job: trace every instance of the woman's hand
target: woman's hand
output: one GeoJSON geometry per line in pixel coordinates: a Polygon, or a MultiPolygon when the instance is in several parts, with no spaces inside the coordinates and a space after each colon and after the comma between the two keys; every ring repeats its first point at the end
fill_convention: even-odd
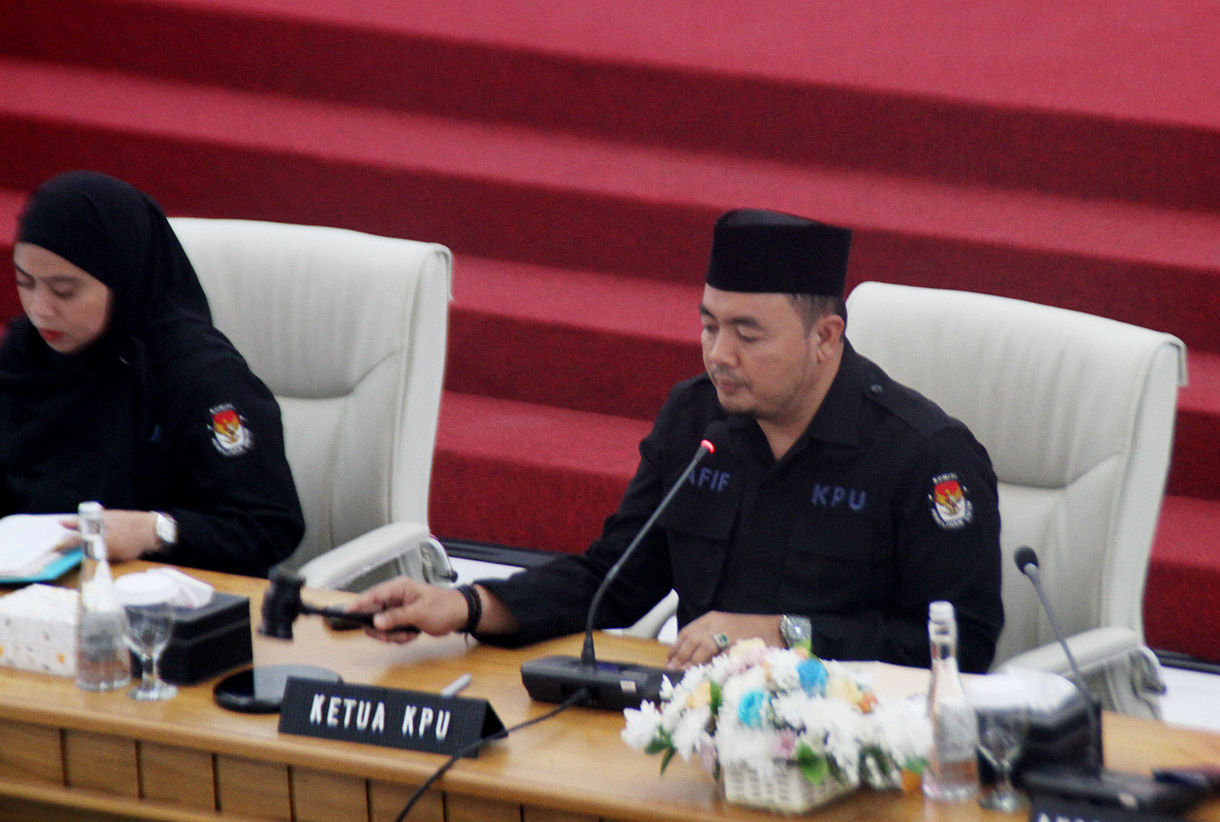
{"type": "MultiPolygon", "coordinates": [[[[108,559],[112,561],[125,561],[137,559],[144,555],[158,552],[162,547],[155,530],[156,516],[154,512],[106,509],[103,514],[108,559]]],[[[59,522],[67,528],[78,529],[78,517],[66,517],[59,522]]],[[[80,544],[79,538],[75,538],[63,547],[74,547],[80,544]]]]}

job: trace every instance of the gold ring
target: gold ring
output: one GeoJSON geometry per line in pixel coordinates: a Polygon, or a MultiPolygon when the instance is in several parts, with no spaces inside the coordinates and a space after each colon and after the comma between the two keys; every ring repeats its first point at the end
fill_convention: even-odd
{"type": "Polygon", "coordinates": [[[730,642],[728,635],[724,631],[716,634],[712,636],[713,641],[719,650],[723,651],[729,646],[730,642]]]}

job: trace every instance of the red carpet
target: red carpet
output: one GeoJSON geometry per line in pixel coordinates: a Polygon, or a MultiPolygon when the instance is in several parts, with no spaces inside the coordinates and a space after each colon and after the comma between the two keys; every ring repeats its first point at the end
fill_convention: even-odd
{"type": "MultiPolygon", "coordinates": [[[[1220,477],[1212,444],[1220,433],[1220,96],[1220,5],[1200,0],[1157,6],[1121,0],[978,5],[946,0],[845,4],[822,0],[677,0],[490,1],[442,4],[299,0],[0,0],[0,251],[6,252],[22,193],[48,175],[70,167],[95,167],[121,176],[155,194],[172,213],[328,224],[447,243],[457,254],[451,344],[432,493],[432,526],[442,537],[581,551],[613,506],[634,465],[636,444],[673,381],[699,371],[697,297],[712,221],[725,207],[767,205],[856,227],[852,277],[982,290],[1084,310],[1176,333],[1190,347],[1191,386],[1183,391],[1170,488],[1150,572],[1146,609],[1150,644],[1220,661],[1220,639],[1198,628],[1220,619],[1220,477]]],[[[0,292],[3,316],[16,311],[11,285],[0,292]]]]}

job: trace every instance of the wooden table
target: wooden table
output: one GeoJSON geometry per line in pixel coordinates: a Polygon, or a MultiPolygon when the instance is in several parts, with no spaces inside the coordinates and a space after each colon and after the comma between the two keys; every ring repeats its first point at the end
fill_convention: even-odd
{"type": "MultiPolygon", "coordinates": [[[[181,689],[175,700],[141,704],[120,693],[84,693],[68,679],[0,668],[0,809],[0,818],[59,819],[103,818],[185,820],[300,820],[304,822],[388,822],[396,817],[409,794],[445,760],[439,755],[278,734],[276,716],[232,713],[212,702],[213,681],[181,689]]],[[[476,759],[461,760],[415,808],[408,819],[441,822],[589,822],[599,820],[773,820],[783,817],[726,804],[708,775],[695,764],[675,760],[664,776],[658,775],[658,759],[628,748],[619,736],[624,723],[620,713],[574,709],[488,746],[476,759]]],[[[298,619],[293,643],[255,636],[256,664],[298,662],[330,666],[348,681],[435,692],[467,671],[474,677],[464,696],[486,697],[508,727],[554,707],[529,700],[520,682],[520,663],[548,653],[579,654],[580,637],[570,637],[515,651],[468,645],[463,637],[423,638],[402,647],[378,643],[357,632],[333,633],[316,617],[298,619]]],[[[1109,714],[1105,720],[1107,762],[1114,768],[1145,771],[1152,767],[1220,762],[1220,736],[1109,714]]],[[[921,796],[862,791],[816,813],[825,820],[978,820],[1023,818],[981,810],[975,803],[947,806],[927,804],[921,796]]],[[[664,659],[664,647],[651,641],[601,635],[597,649],[603,658],[658,664],[664,659]]],[[[261,580],[191,572],[222,589],[248,595],[256,613],[265,584],[261,580]]],[[[1198,807],[1190,818],[1220,821],[1220,801],[1198,807]]],[[[340,602],[345,594],[306,591],[307,601],[340,602]]]]}

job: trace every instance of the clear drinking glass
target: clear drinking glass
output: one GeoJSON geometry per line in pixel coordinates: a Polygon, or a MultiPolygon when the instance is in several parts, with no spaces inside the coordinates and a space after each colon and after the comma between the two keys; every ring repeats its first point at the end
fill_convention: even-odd
{"type": "Polygon", "coordinates": [[[1015,813],[1028,805],[1025,799],[1012,785],[1012,769],[1024,745],[1028,729],[1029,696],[1027,684],[1017,676],[994,674],[973,679],[967,686],[968,697],[975,710],[978,723],[979,752],[995,771],[996,783],[991,790],[983,792],[978,801],[981,807],[1015,813]]]}
{"type": "Polygon", "coordinates": [[[155,701],[170,699],[176,695],[177,687],[160,679],[160,658],[171,637],[174,617],[174,608],[171,602],[177,589],[173,582],[156,574],[136,573],[119,577],[115,583],[116,595],[122,605],[126,622],[124,636],[127,645],[140,661],[141,681],[137,686],[128,691],[128,695],[136,700],[155,701]]]}

